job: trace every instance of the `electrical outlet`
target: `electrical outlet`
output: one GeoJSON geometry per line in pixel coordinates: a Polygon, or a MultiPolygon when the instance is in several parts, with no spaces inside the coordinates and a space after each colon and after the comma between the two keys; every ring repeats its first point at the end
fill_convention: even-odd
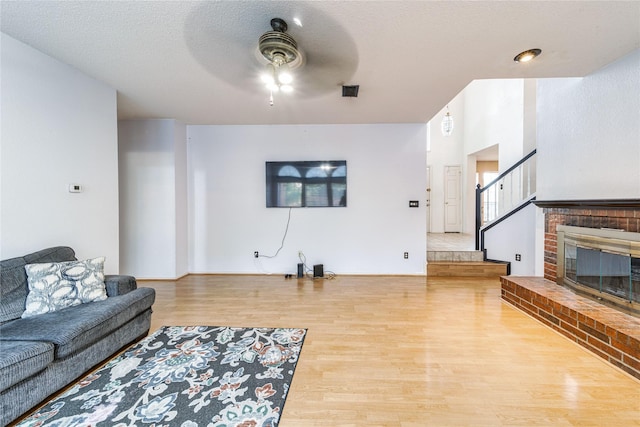
{"type": "Polygon", "coordinates": [[[78,184],[69,184],[69,192],[72,193],[81,193],[83,190],[82,186],[78,184]]]}
{"type": "Polygon", "coordinates": [[[259,257],[259,253],[258,251],[254,251],[254,258],[258,258],[259,257]]]}
{"type": "Polygon", "coordinates": [[[515,260],[517,261],[521,261],[521,254],[515,254],[515,260]]]}
{"type": "Polygon", "coordinates": [[[404,252],[404,259],[408,259],[409,258],[409,254],[408,252],[404,252]]]}

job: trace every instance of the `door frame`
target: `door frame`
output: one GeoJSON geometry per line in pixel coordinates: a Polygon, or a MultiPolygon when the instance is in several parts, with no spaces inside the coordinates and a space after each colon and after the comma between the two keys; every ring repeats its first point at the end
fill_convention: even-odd
{"type": "Polygon", "coordinates": [[[427,233],[431,233],[431,197],[432,173],[431,166],[427,164],[426,177],[427,180],[425,200],[426,218],[426,223],[427,233]]]}

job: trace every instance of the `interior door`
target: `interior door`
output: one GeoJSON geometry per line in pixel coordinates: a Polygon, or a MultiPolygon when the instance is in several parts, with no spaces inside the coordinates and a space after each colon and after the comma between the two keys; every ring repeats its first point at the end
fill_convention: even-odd
{"type": "Polygon", "coordinates": [[[454,166],[445,166],[445,185],[444,228],[444,232],[461,232],[462,226],[461,203],[461,166],[456,165],[454,166]]]}

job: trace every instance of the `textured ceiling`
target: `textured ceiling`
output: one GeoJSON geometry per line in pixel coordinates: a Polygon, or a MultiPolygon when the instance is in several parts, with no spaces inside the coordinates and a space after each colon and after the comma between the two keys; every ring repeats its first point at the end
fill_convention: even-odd
{"type": "Polygon", "coordinates": [[[343,2],[323,1],[1,1],[1,31],[56,58],[117,89],[119,119],[150,118],[174,118],[188,124],[303,124],[326,123],[397,123],[426,122],[472,80],[489,78],[585,76],[640,46],[640,1],[347,1],[343,2]],[[276,95],[275,106],[269,107],[268,94],[257,77],[261,64],[256,55],[258,37],[270,29],[269,22],[274,16],[287,20],[291,34],[305,53],[306,63],[297,71],[296,92],[276,95]],[[531,48],[541,48],[544,54],[529,64],[515,64],[512,59],[518,52],[531,48]],[[360,84],[359,98],[341,98],[341,84],[360,84]],[[293,17],[301,19],[302,27],[293,24],[293,17]]]}

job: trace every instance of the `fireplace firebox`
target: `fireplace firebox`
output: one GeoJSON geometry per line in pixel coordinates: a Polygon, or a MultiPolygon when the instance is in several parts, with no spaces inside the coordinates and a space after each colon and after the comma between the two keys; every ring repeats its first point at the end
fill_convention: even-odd
{"type": "Polygon", "coordinates": [[[561,225],[557,225],[557,283],[572,288],[577,292],[622,310],[636,316],[640,316],[640,233],[611,229],[598,229],[561,225]]]}

